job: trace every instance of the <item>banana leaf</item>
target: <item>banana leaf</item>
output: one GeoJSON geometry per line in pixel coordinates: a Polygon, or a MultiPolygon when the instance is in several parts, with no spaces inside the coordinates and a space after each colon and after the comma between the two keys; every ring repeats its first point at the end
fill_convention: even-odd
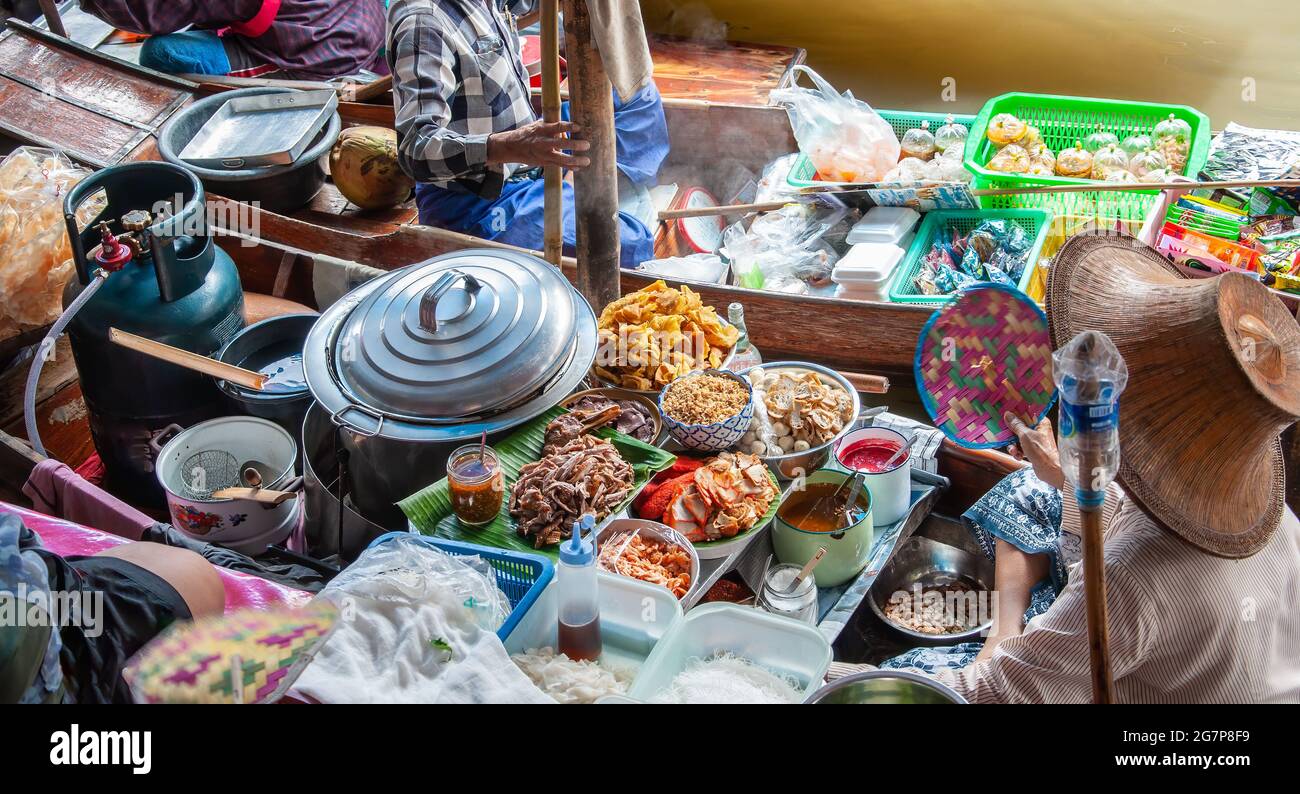
{"type": "MultiPolygon", "coordinates": [[[[498,548],[542,554],[554,558],[558,558],[558,545],[540,549],[534,548],[531,540],[520,536],[508,511],[509,495],[522,467],[540,459],[546,426],[566,410],[557,406],[516,429],[510,436],[492,446],[499,458],[506,485],[502,509],[495,520],[486,526],[476,528],[466,527],[458,521],[452,510],[448,483],[446,477],[397,503],[415,529],[427,535],[498,548]]],[[[625,508],[655,474],[670,467],[677,460],[673,454],[608,428],[602,428],[593,434],[611,442],[620,454],[635,470],[633,487],[624,503],[610,515],[615,515],[625,508]]]]}

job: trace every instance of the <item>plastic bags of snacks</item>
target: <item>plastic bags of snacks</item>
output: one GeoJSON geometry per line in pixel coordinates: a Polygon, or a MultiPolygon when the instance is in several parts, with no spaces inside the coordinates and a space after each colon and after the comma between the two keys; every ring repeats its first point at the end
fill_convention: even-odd
{"type": "Polygon", "coordinates": [[[796,87],[772,91],[772,102],[786,105],[796,140],[823,179],[830,181],[864,183],[877,182],[891,170],[899,159],[900,144],[889,124],[866,103],[854,98],[851,92],[839,93],[814,71],[803,65],[793,67],[796,72],[807,74],[816,85],[815,89],[796,87]]]}
{"type": "MultiPolygon", "coordinates": [[[[90,173],[54,150],[20,146],[0,162],[0,338],[52,322],[61,311],[61,292],[73,269],[70,244],[67,237],[62,205],[67,192],[90,173]]],[[[105,206],[102,197],[84,203],[79,211],[79,221],[84,225],[94,219],[105,206]]]]}

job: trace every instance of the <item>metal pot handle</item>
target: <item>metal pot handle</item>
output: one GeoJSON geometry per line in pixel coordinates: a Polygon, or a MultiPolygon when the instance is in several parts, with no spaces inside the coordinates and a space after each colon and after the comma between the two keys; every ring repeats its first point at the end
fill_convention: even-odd
{"type": "Polygon", "coordinates": [[[337,426],[348,430],[360,436],[368,438],[378,436],[382,431],[385,419],[384,415],[361,406],[350,404],[331,414],[330,419],[337,426]],[[372,432],[345,420],[344,416],[352,410],[377,420],[377,426],[372,432]]]}
{"type": "Polygon", "coordinates": [[[441,274],[433,285],[429,287],[421,297],[419,309],[419,324],[422,329],[431,333],[436,333],[438,329],[437,320],[437,301],[449,291],[456,281],[463,279],[469,292],[476,293],[481,287],[480,283],[473,277],[457,269],[450,269],[441,274]]]}
{"type": "Polygon", "coordinates": [[[184,428],[178,424],[173,423],[151,434],[149,442],[149,448],[155,459],[161,455],[164,444],[162,438],[168,438],[184,430],[184,428]]]}

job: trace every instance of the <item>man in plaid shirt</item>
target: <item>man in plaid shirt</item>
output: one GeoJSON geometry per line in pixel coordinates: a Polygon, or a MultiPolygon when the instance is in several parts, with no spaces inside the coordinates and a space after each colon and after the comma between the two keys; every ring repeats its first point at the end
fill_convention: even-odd
{"type": "MultiPolygon", "coordinates": [[[[550,124],[540,121],[530,101],[528,75],[521,59],[515,13],[528,14],[537,0],[391,0],[388,13],[388,58],[393,77],[400,164],[416,182],[421,222],[527,248],[540,249],[543,243],[543,185],[538,167],[553,165],[572,170],[589,165],[581,129],[567,120],[550,124]]],[[[615,96],[615,120],[621,195],[653,185],[658,169],[668,150],[666,125],[658,92],[652,84],[625,103],[615,96]]],[[[620,211],[620,234],[623,264],[632,265],[653,257],[652,234],[643,221],[620,211]]],[[[570,254],[576,242],[572,186],[564,184],[564,244],[570,254]]]]}

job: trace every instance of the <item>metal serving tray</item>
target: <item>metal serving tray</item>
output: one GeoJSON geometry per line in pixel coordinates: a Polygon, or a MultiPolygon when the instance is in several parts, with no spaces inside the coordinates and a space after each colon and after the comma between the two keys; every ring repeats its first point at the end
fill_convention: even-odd
{"type": "Polygon", "coordinates": [[[327,123],[337,108],[338,98],[332,88],[308,91],[292,91],[235,98],[222,105],[203,125],[180,153],[180,159],[199,167],[236,170],[262,166],[293,164],[327,123]]]}

